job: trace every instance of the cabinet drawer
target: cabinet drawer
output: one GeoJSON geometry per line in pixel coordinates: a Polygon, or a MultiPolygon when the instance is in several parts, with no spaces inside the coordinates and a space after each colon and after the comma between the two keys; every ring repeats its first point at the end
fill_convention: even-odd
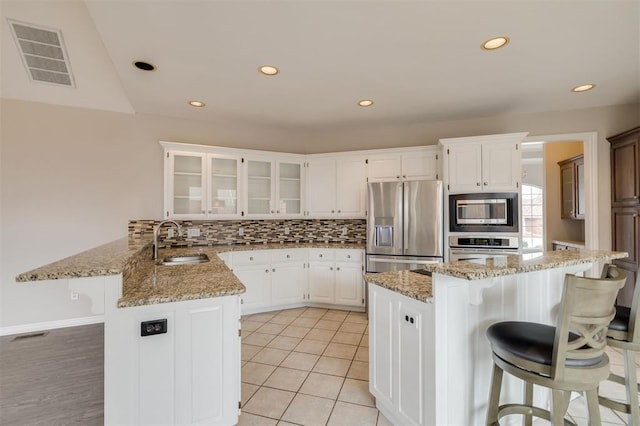
{"type": "Polygon", "coordinates": [[[309,249],[309,261],[334,261],[334,249],[309,249]]]}
{"type": "Polygon", "coordinates": [[[287,249],[285,250],[276,250],[272,251],[271,259],[273,263],[277,262],[298,261],[302,261],[306,260],[306,249],[287,249]]]}
{"type": "Polygon", "coordinates": [[[254,250],[256,251],[239,252],[233,253],[232,258],[234,267],[241,265],[262,264],[266,264],[270,263],[271,259],[271,252],[266,250],[254,250]]]}
{"type": "Polygon", "coordinates": [[[335,249],[335,261],[346,262],[362,263],[363,256],[363,252],[361,250],[353,249],[335,249]]]}

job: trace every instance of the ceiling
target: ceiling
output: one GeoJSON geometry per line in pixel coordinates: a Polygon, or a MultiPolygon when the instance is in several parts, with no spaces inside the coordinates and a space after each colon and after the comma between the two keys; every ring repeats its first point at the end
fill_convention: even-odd
{"type": "Polygon", "coordinates": [[[121,112],[154,114],[207,121],[222,120],[238,124],[259,124],[299,130],[389,123],[449,121],[496,115],[575,109],[640,102],[640,1],[533,1],[513,0],[491,1],[378,1],[350,0],[293,1],[89,0],[50,1],[0,0],[2,23],[2,97],[121,112]],[[62,30],[76,85],[74,89],[29,81],[6,19],[62,30]],[[504,49],[488,52],[480,48],[482,41],[497,35],[506,35],[512,40],[504,49]],[[144,72],[132,67],[133,60],[146,60],[158,65],[155,72],[144,72]],[[279,67],[280,74],[270,77],[258,73],[258,66],[267,64],[279,67]],[[596,83],[596,89],[576,95],[570,88],[585,83],[596,83]],[[206,102],[206,108],[191,108],[186,102],[195,99],[206,102]],[[365,109],[355,104],[362,99],[373,99],[374,105],[365,109]]]}

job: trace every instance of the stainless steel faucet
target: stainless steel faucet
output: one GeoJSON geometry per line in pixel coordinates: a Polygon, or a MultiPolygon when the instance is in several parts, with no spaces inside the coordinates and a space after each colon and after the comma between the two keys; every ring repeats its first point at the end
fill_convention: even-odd
{"type": "Polygon", "coordinates": [[[181,226],[180,224],[173,220],[165,220],[160,222],[154,230],[154,238],[153,242],[154,246],[154,251],[153,260],[157,260],[158,256],[158,237],[160,229],[165,223],[169,223],[175,225],[177,229],[178,234],[179,238],[183,236],[181,226]]]}

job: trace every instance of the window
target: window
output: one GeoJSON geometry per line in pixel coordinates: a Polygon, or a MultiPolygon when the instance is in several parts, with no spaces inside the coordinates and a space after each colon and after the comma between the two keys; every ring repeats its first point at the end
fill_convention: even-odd
{"type": "Polygon", "coordinates": [[[544,238],[543,215],[543,192],[542,188],[533,185],[523,184],[522,189],[522,209],[523,243],[523,249],[526,251],[543,250],[544,238]]]}

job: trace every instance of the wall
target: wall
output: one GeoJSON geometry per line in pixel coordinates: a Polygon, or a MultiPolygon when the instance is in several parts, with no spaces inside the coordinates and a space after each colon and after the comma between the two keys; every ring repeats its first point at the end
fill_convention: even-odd
{"type": "Polygon", "coordinates": [[[560,168],[557,163],[561,161],[583,153],[584,151],[584,144],[580,141],[569,141],[565,142],[544,143],[545,193],[545,234],[546,250],[552,250],[552,240],[584,241],[584,221],[561,219],[561,185],[560,168]]]}
{"type": "Polygon", "coordinates": [[[609,146],[604,138],[638,125],[640,118],[640,104],[579,110],[432,123],[416,121],[383,126],[371,124],[357,130],[342,128],[324,130],[243,128],[239,130],[193,121],[138,114],[132,115],[3,99],[0,106],[0,202],[1,244],[0,327],[81,317],[92,315],[87,301],[70,301],[67,284],[63,282],[14,283],[17,274],[126,235],[128,220],[137,218],[160,219],[162,214],[162,151],[158,141],[165,140],[301,153],[313,153],[435,144],[439,138],[523,131],[535,135],[598,131],[601,208],[600,240],[607,244],[610,240],[609,146]]]}

